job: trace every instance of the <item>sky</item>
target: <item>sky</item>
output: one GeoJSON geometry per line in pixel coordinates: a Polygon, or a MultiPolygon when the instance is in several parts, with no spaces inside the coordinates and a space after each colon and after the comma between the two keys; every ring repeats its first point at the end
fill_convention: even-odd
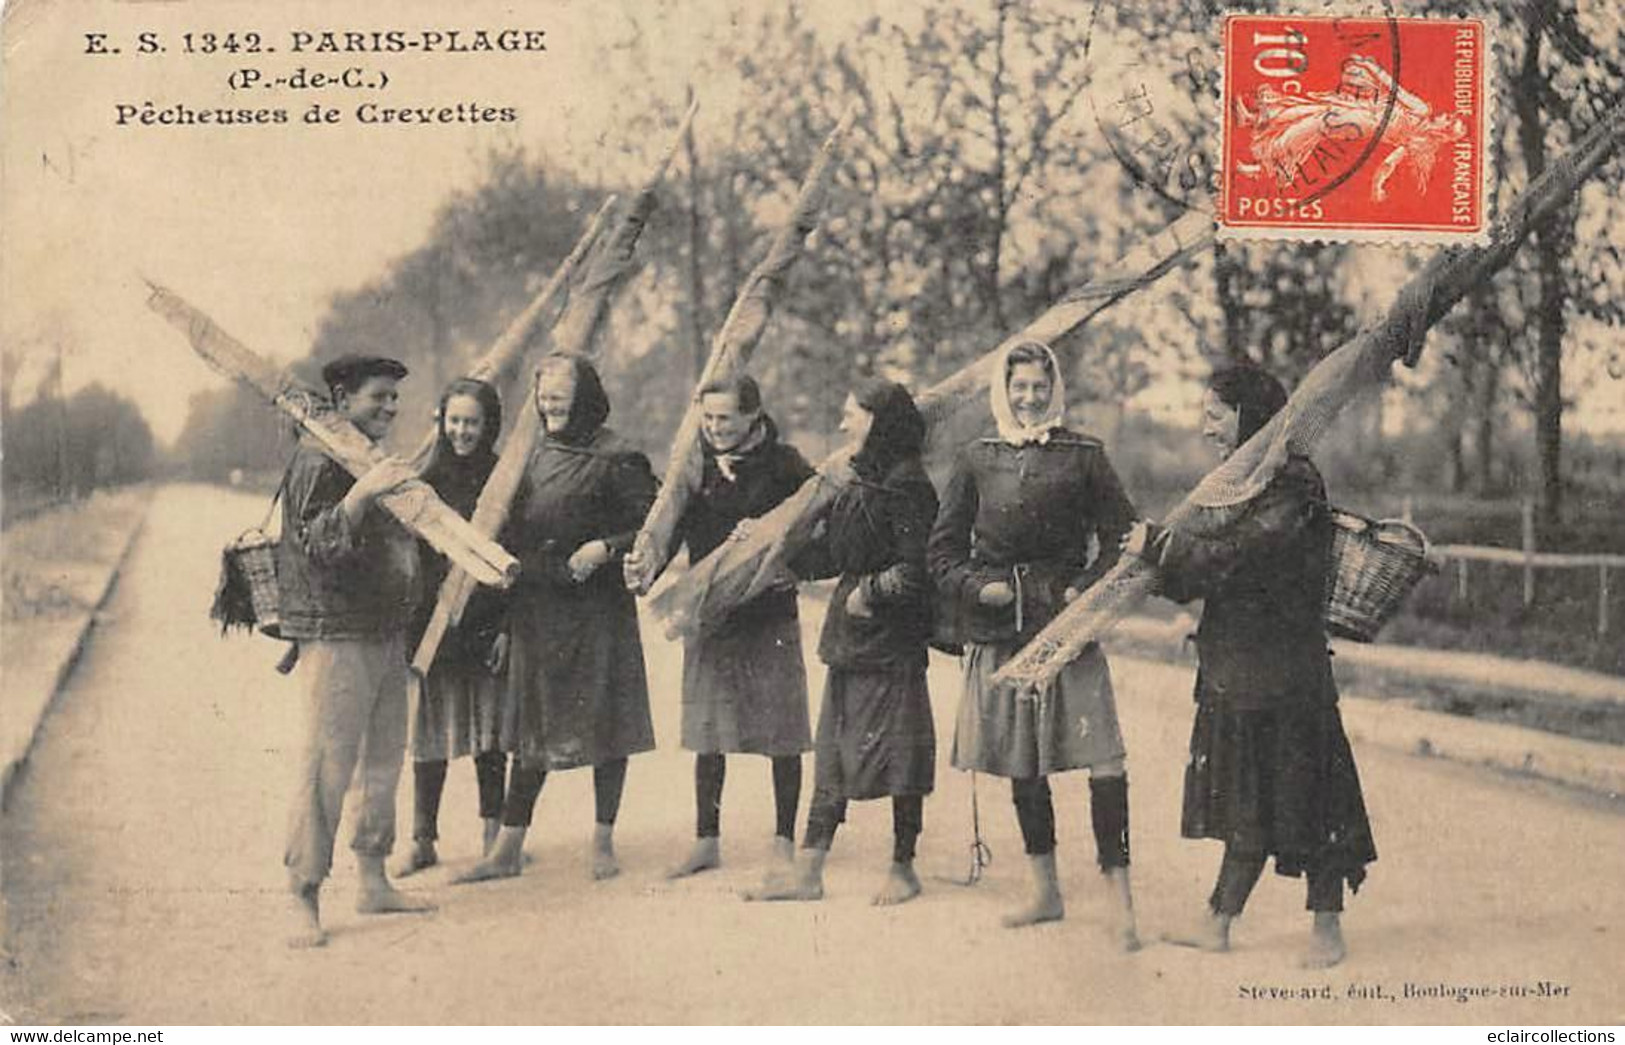
{"type": "MultiPolygon", "coordinates": [[[[27,0],[7,4],[3,30],[0,175],[0,337],[30,354],[16,385],[22,399],[41,378],[58,343],[70,346],[63,363],[68,389],[99,380],[136,400],[162,441],[178,435],[191,393],[224,382],[192,355],[182,338],[145,309],[145,278],[171,287],[261,354],[284,360],[304,355],[331,295],[366,284],[425,239],[438,206],[453,192],[473,186],[488,152],[520,146],[570,167],[613,178],[621,141],[615,140],[617,87],[596,77],[603,55],[626,47],[632,6],[587,2],[538,4],[391,2],[384,16],[378,4],[277,2],[68,3],[27,0]],[[544,29],[544,54],[291,55],[292,31],[481,28],[544,29]],[[407,107],[467,102],[518,109],[518,122],[466,126],[306,126],[297,119],[315,96],[349,114],[362,100],[407,107]],[[255,66],[286,76],[297,70],[383,69],[394,82],[373,94],[282,91],[233,92],[225,82],[234,69],[255,66]],[[218,127],[117,126],[117,104],[160,107],[283,106],[294,120],[288,126],[218,127]],[[221,33],[258,31],[275,55],[181,54],[184,34],[221,33]],[[119,55],[85,54],[91,32],[105,32],[119,55]],[[166,53],[136,55],[140,31],[158,33],[166,53]]],[[[728,22],[726,5],[701,3],[680,16],[644,15],[660,43],[643,74],[680,106],[693,56],[703,52],[705,33],[728,22]]]]}
{"type": "MultiPolygon", "coordinates": [[[[697,60],[742,17],[756,18],[760,4],[564,0],[543,4],[393,0],[386,8],[376,2],[197,0],[142,2],[23,0],[6,5],[0,54],[0,338],[28,354],[16,394],[25,399],[61,344],[68,390],[99,380],[134,399],[166,443],[179,433],[191,394],[224,383],[192,355],[182,338],[145,308],[144,278],[168,285],[254,349],[284,362],[304,355],[332,295],[363,286],[424,240],[437,209],[453,192],[473,187],[488,152],[518,146],[587,177],[614,180],[635,164],[625,150],[627,85],[604,70],[627,67],[637,22],[647,42],[635,64],[639,85],[678,108],[697,60]],[[292,32],[399,30],[406,33],[453,29],[543,29],[546,52],[539,54],[290,54],[292,32]],[[280,106],[293,118],[286,126],[181,127],[117,125],[117,105],[158,108],[280,106]],[[405,107],[467,103],[517,109],[518,121],[467,126],[361,126],[350,119],[362,101],[405,107]],[[370,77],[383,70],[392,82],[380,91],[231,90],[228,75],[252,67],[271,77],[307,70],[338,72],[354,66],[370,77]],[[185,54],[183,34],[257,31],[276,54],[185,54]],[[308,126],[298,118],[314,100],[342,109],[344,125],[308,126]],[[155,33],[167,51],[138,55],[136,32],[155,33]],[[87,54],[87,33],[104,33],[117,55],[87,54]]],[[[858,1],[807,5],[808,17],[830,36],[849,33],[882,5],[858,1]]],[[[1583,395],[1578,424],[1625,430],[1621,387],[1583,395]]],[[[730,84],[701,83],[700,134],[721,133],[730,84]]]]}

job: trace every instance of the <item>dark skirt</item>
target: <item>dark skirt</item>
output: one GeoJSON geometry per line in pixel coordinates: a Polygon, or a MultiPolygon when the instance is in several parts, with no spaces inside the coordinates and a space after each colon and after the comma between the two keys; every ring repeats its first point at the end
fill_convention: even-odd
{"type": "Polygon", "coordinates": [[[551,595],[538,599],[516,598],[511,609],[508,692],[517,720],[514,746],[525,765],[551,771],[600,764],[654,749],[654,740],[643,655],[634,604],[624,591],[594,598],[551,595]]]}
{"type": "Polygon", "coordinates": [[[1090,644],[1081,655],[1064,667],[1052,685],[1036,698],[1017,694],[1011,687],[991,685],[992,676],[1016,651],[1012,644],[969,644],[964,661],[964,690],[957,717],[952,756],[953,767],[1011,778],[1027,778],[1098,766],[1126,757],[1107,659],[1097,644],[1090,644]]]}
{"type": "Polygon", "coordinates": [[[682,695],[681,741],[684,748],[701,754],[746,753],[770,756],[799,755],[812,748],[806,677],[797,617],[766,613],[756,616],[734,615],[728,627],[689,642],[685,649],[682,695]]]}
{"type": "Polygon", "coordinates": [[[1182,836],[1220,840],[1238,851],[1274,856],[1277,873],[1296,877],[1310,870],[1338,875],[1355,891],[1366,876],[1365,866],[1378,859],[1354,761],[1336,703],[1321,703],[1260,710],[1231,710],[1214,700],[1198,702],[1185,778],[1182,836]]]}
{"type": "Polygon", "coordinates": [[[440,761],[513,748],[516,730],[516,709],[508,696],[506,680],[493,675],[481,666],[461,666],[445,667],[437,665],[420,685],[415,686],[416,696],[410,752],[414,761],[440,761]]]}
{"type": "Polygon", "coordinates": [[[816,739],[815,792],[820,799],[864,800],[888,796],[929,794],[934,788],[935,735],[924,666],[900,666],[882,670],[850,670],[831,667],[828,672],[816,739]]]}

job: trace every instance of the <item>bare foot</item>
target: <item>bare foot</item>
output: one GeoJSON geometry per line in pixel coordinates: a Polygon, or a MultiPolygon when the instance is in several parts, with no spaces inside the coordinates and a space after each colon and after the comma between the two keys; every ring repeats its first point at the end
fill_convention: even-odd
{"type": "Polygon", "coordinates": [[[872,903],[876,906],[893,906],[908,902],[919,895],[921,891],[921,883],[911,863],[901,863],[893,862],[883,887],[873,898],[872,903]]]}
{"type": "Polygon", "coordinates": [[[285,941],[290,949],[306,949],[326,946],[328,938],[320,924],[319,911],[319,886],[308,886],[294,891],[294,929],[285,941]]]}
{"type": "Polygon", "coordinates": [[[1133,953],[1139,951],[1143,945],[1136,928],[1132,922],[1125,925],[1116,925],[1107,930],[1111,943],[1124,953],[1133,953]]]}
{"type": "Polygon", "coordinates": [[[1210,910],[1201,921],[1187,929],[1163,933],[1162,937],[1166,942],[1179,946],[1184,946],[1215,953],[1229,952],[1229,928],[1231,919],[1210,910]]]}
{"type": "Polygon", "coordinates": [[[498,849],[465,871],[451,878],[451,884],[458,885],[516,877],[521,873],[522,858],[510,858],[498,849]]]}
{"type": "Polygon", "coordinates": [[[1299,966],[1306,969],[1325,969],[1337,965],[1346,957],[1347,951],[1340,929],[1340,917],[1336,914],[1324,914],[1317,911],[1309,945],[1300,958],[1299,966]]]}
{"type": "Polygon", "coordinates": [[[1065,913],[1063,897],[1059,892],[1043,892],[1036,896],[1030,905],[1003,917],[1001,921],[1005,928],[1020,928],[1043,923],[1062,920],[1065,913]]]}
{"type": "Polygon", "coordinates": [[[1115,915],[1108,924],[1108,936],[1113,945],[1124,953],[1134,953],[1141,949],[1142,943],[1137,932],[1128,870],[1125,866],[1109,870],[1106,874],[1106,880],[1113,893],[1115,915]]]}
{"type": "Polygon", "coordinates": [[[693,848],[685,860],[667,872],[667,879],[679,879],[720,867],[721,863],[719,838],[711,837],[702,837],[697,839],[693,848]]]}
{"type": "Polygon", "coordinates": [[[824,891],[821,876],[812,879],[802,875],[784,876],[769,874],[759,888],[743,892],[743,898],[747,901],[819,901],[823,899],[824,891]]]}
{"type": "Polygon", "coordinates": [[[357,913],[370,915],[392,913],[427,913],[437,909],[433,902],[401,892],[386,884],[381,887],[374,885],[364,887],[358,896],[356,906],[357,913]]]}
{"type": "Polygon", "coordinates": [[[404,855],[396,863],[391,872],[394,878],[404,878],[438,864],[438,855],[433,841],[415,840],[404,855]]]}
{"type": "Polygon", "coordinates": [[[597,825],[594,838],[591,865],[592,878],[597,881],[604,881],[617,876],[621,871],[613,849],[612,830],[603,825],[597,825]]]}
{"type": "Polygon", "coordinates": [[[773,841],[773,857],[787,871],[793,869],[795,858],[794,840],[776,834],[773,841]]]}
{"type": "Polygon", "coordinates": [[[466,884],[515,877],[520,874],[524,862],[523,845],[528,829],[521,827],[505,827],[500,830],[496,839],[486,856],[472,867],[451,879],[453,885],[466,884]]]}

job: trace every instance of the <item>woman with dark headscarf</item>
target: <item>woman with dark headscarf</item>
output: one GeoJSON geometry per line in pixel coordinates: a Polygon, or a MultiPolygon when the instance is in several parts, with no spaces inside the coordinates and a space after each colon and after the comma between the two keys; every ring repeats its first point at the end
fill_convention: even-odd
{"type": "MultiPolygon", "coordinates": [[[[483,585],[472,596],[458,626],[445,637],[429,672],[420,685],[412,736],[415,811],[413,845],[396,867],[396,876],[405,876],[437,864],[438,815],[449,759],[474,755],[486,850],[493,844],[500,821],[507,761],[501,742],[504,720],[504,688],[493,672],[495,641],[501,629],[501,596],[483,585]]],[[[495,388],[480,380],[459,377],[443,393],[436,416],[438,436],[422,476],[443,501],[464,517],[469,518],[497,459],[493,448],[501,428],[501,403],[495,388]]],[[[408,632],[408,652],[419,644],[436,604],[436,595],[448,571],[447,560],[424,542],[419,542],[426,594],[408,632]]]]}
{"type": "Polygon", "coordinates": [[[515,705],[517,760],[504,805],[501,830],[490,855],[458,880],[475,881],[519,874],[522,847],[547,771],[593,766],[596,816],[591,873],[600,880],[619,873],[611,842],[630,755],[654,748],[644,662],[634,597],[624,588],[619,567],[654,499],[657,485],[647,458],[604,425],[611,409],[596,369],[579,357],[554,353],[539,367],[534,400],[546,433],[531,455],[500,542],[521,561],[521,573],[508,605],[508,694],[515,705]]]}
{"type": "MultiPolygon", "coordinates": [[[[1229,931],[1271,855],[1278,875],[1307,876],[1307,907],[1313,914],[1313,929],[1303,965],[1318,969],[1337,964],[1347,953],[1340,927],[1344,883],[1357,890],[1376,854],[1355,764],[1342,726],[1324,627],[1324,607],[1332,529],[1323,479],[1309,458],[1294,453],[1260,494],[1219,518],[1168,528],[1145,524],[1129,534],[1124,550],[1157,564],[1160,592],[1175,601],[1204,600],[1197,641],[1196,713],[1185,780],[1182,835],[1223,841],[1225,852],[1206,915],[1190,933],[1169,936],[1171,941],[1212,951],[1229,950],[1229,931]]],[[[1215,372],[1204,400],[1203,434],[1226,458],[1267,423],[1288,399],[1279,382],[1256,366],[1238,365],[1215,372]]]]}
{"type": "Polygon", "coordinates": [[[1129,881],[1129,828],[1125,747],[1119,726],[1109,666],[1099,646],[1092,644],[1041,694],[1020,693],[990,684],[992,675],[1073,599],[1117,561],[1120,540],[1137,517],[1099,440],[1066,428],[1064,381],[1049,346],[1029,340],[1009,347],[992,370],[990,399],[997,432],[960,450],[930,542],[930,565],[955,637],[966,646],[963,693],[952,752],[954,767],[1010,778],[1017,816],[1033,871],[1034,895],[1031,903],[1003,919],[1008,928],[1058,920],[1065,915],[1056,862],[1055,816],[1048,776],[1084,767],[1090,774],[1090,813],[1099,866],[1117,903],[1112,929],[1116,944],[1129,951],[1139,948],[1129,881]]]}
{"type": "Polygon", "coordinates": [[[847,481],[831,507],[822,536],[792,564],[803,577],[839,576],[821,634],[819,654],[828,669],[815,743],[815,786],[799,862],[789,880],[774,876],[748,900],[821,900],[824,862],[849,801],[892,797],[895,848],[888,877],[873,901],[878,905],[902,904],[919,894],[921,886],[913,866],[917,838],[923,827],[923,799],[934,787],[935,735],[926,680],[930,611],[925,550],[938,499],[920,460],[926,425],[908,392],[897,383],[875,380],[862,385],[846,399],[841,428],[859,446],[838,478],[847,481]]]}

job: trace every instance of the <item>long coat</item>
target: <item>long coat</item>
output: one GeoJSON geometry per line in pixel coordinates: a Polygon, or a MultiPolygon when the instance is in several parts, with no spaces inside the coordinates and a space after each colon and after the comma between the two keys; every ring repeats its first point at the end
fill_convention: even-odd
{"type": "Polygon", "coordinates": [[[545,437],[529,460],[501,542],[521,561],[521,575],[509,599],[509,694],[517,709],[517,749],[524,763],[550,771],[597,764],[654,748],[646,676],[635,602],[623,583],[619,565],[655,498],[657,484],[647,457],[606,427],[572,438],[545,437]],[[604,540],[613,557],[580,584],[573,581],[567,562],[577,549],[593,540],[604,540]]]}
{"type": "Polygon", "coordinates": [[[1293,455],[1265,490],[1211,529],[1183,528],[1155,531],[1147,554],[1158,566],[1160,592],[1176,600],[1205,599],[1197,640],[1199,667],[1195,692],[1197,706],[1185,779],[1182,832],[1185,837],[1217,839],[1242,852],[1274,855],[1277,872],[1291,876],[1311,871],[1340,877],[1356,890],[1377,857],[1356,765],[1340,717],[1324,627],[1324,606],[1332,531],[1323,480],[1309,458],[1293,455]]]}
{"type": "Polygon", "coordinates": [[[1038,701],[1022,699],[1010,689],[991,685],[992,674],[1062,609],[1066,589],[1084,590],[1118,560],[1120,539],[1137,515],[1098,440],[1057,426],[1042,440],[1015,446],[998,437],[983,438],[966,446],[958,455],[930,541],[929,558],[942,612],[956,640],[968,646],[952,759],[955,767],[1015,778],[1027,778],[1110,763],[1125,756],[1109,668],[1100,647],[1092,645],[1066,668],[1038,701]],[[997,608],[980,603],[981,589],[993,582],[1009,584],[1016,597],[1011,605],[997,608]]]}
{"type": "Polygon", "coordinates": [[[930,593],[925,561],[926,540],[938,506],[935,492],[916,455],[892,464],[878,482],[859,478],[839,494],[829,513],[824,536],[798,558],[796,567],[815,576],[840,575],[830,602],[820,640],[819,655],[829,667],[816,740],[815,801],[929,793],[934,787],[935,735],[925,671],[930,630],[930,593]],[[854,616],[848,603],[859,591],[870,615],[854,616]]]}

